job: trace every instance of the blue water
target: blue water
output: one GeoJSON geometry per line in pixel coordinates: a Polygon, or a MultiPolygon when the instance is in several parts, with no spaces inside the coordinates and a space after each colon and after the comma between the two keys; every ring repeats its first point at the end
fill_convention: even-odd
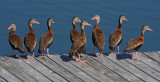
{"type": "MultiPolygon", "coordinates": [[[[160,1],[158,0],[109,0],[63,0],[65,1],[59,0],[58,1],[52,0],[1,0],[0,5],[0,29],[1,27],[0,34],[0,49],[1,55],[11,55],[12,53],[12,49],[9,44],[8,39],[10,30],[8,31],[7,29],[12,22],[16,23],[17,27],[15,34],[19,35],[24,40],[24,36],[29,32],[28,23],[28,22],[30,18],[34,18],[41,24],[37,25],[33,25],[35,33],[37,37],[38,43],[40,38],[47,30],[47,27],[46,22],[48,18],[53,18],[53,19],[56,23],[52,24],[52,26],[54,33],[54,41],[50,48],[50,53],[55,54],[61,54],[68,53],[70,49],[71,45],[70,38],[70,32],[72,28],[72,24],[71,21],[74,16],[78,16],[81,20],[85,20],[89,22],[89,23],[93,25],[91,27],[87,26],[85,28],[86,35],[87,41],[86,46],[88,54],[89,53],[93,53],[94,49],[91,37],[95,22],[90,20],[95,14],[99,14],[101,16],[101,20],[99,26],[99,28],[103,30],[105,34],[106,40],[106,42],[104,52],[109,52],[109,43],[108,41],[110,33],[118,27],[118,20],[120,15],[124,15],[128,20],[129,21],[123,21],[123,25],[122,29],[123,33],[123,40],[120,46],[120,51],[123,52],[125,48],[127,43],[130,39],[135,38],[140,36],[141,29],[143,25],[148,25],[151,29],[155,30],[153,32],[147,31],[145,33],[145,40],[144,44],[140,50],[138,51],[156,51],[160,50],[159,44],[160,40],[159,34],[160,30],[160,5],[159,7],[160,1]]],[[[39,45],[40,44],[37,44],[36,48],[35,49],[36,55],[39,45]]],[[[79,23],[77,23],[78,30],[80,33],[80,28],[79,23]]],[[[46,49],[45,52],[43,53],[46,53],[46,49]]],[[[26,54],[21,54],[24,55],[26,54]]]]}

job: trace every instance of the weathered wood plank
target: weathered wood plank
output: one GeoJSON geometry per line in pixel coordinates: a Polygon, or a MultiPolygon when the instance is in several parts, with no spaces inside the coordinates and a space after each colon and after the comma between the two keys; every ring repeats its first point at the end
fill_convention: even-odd
{"type": "MultiPolygon", "coordinates": [[[[29,62],[24,62],[24,61],[20,59],[16,59],[10,58],[8,56],[8,60],[10,60],[14,63],[17,65],[24,71],[29,75],[33,77],[25,77],[28,78],[33,78],[37,81],[42,82],[46,82],[44,81],[50,82],[50,80],[45,77],[40,73],[29,65],[29,62]],[[14,61],[15,62],[13,62],[13,61],[14,61]]],[[[25,59],[23,60],[27,60],[29,59],[25,59]]]]}
{"type": "Polygon", "coordinates": [[[38,81],[26,72],[22,69],[26,69],[27,68],[22,68],[18,65],[21,64],[23,64],[25,62],[22,63],[20,59],[10,58],[12,57],[4,57],[6,61],[11,62],[11,64],[17,68],[22,74],[23,72],[23,74],[27,81],[32,82],[38,81]]]}
{"type": "Polygon", "coordinates": [[[81,70],[70,63],[62,60],[63,59],[59,59],[62,58],[59,56],[65,56],[63,55],[57,55],[53,57],[49,57],[49,58],[58,64],[62,66],[69,71],[74,74],[81,79],[82,79],[86,82],[92,82],[90,81],[94,82],[98,81],[94,79],[94,78],[87,74],[83,71],[81,71],[81,70]]]}
{"type": "Polygon", "coordinates": [[[116,60],[116,57],[124,58],[122,57],[126,55],[127,54],[122,54],[117,56],[116,54],[112,54],[108,57],[107,58],[111,59],[111,60],[119,65],[131,73],[137,77],[141,78],[142,79],[147,82],[148,81],[149,82],[153,81],[154,82],[158,82],[157,78],[158,79],[160,78],[156,77],[160,75],[159,74],[155,75],[154,73],[158,72],[156,71],[143,63],[140,61],[133,60],[129,58],[129,59],[116,60]]]}
{"type": "Polygon", "coordinates": [[[116,73],[111,70],[107,67],[101,63],[97,61],[96,61],[91,57],[87,55],[81,59],[87,60],[87,62],[86,63],[91,66],[95,69],[101,73],[105,76],[109,78],[114,81],[125,82],[129,82],[127,80],[116,73]]]}
{"type": "MultiPolygon", "coordinates": [[[[141,52],[138,52],[138,57],[143,59],[141,61],[145,64],[146,64],[151,67],[153,68],[151,69],[154,69],[158,71],[159,73],[160,71],[160,63],[159,63],[156,61],[152,59],[152,58],[141,52]],[[139,56],[139,54],[140,54],[140,55],[139,56]],[[141,54],[142,54],[142,55],[141,56],[141,54]]],[[[155,51],[155,53],[156,53],[156,52],[155,51]]]]}
{"type": "Polygon", "coordinates": [[[7,80],[0,76],[0,82],[7,82],[7,80]]]}
{"type": "MultiPolygon", "coordinates": [[[[13,81],[20,82],[22,81],[20,80],[12,74],[2,67],[0,63],[0,76],[6,80],[4,81],[11,82],[13,81]]],[[[2,62],[1,61],[1,63],[2,63],[2,62]]],[[[4,62],[4,64],[5,64],[5,63],[4,62]]],[[[7,65],[7,64],[6,63],[6,65],[7,65]]]]}
{"type": "Polygon", "coordinates": [[[36,60],[37,59],[30,57],[32,58],[28,58],[26,61],[26,59],[22,59],[21,57],[21,59],[26,62],[33,68],[36,70],[45,77],[51,81],[60,82],[65,82],[67,81],[55,73],[51,70],[46,67],[41,63],[36,60]]]}
{"type": "Polygon", "coordinates": [[[66,80],[72,82],[81,82],[84,81],[73,74],[71,73],[67,70],[57,64],[48,58],[44,57],[39,57],[36,59],[51,70],[56,73],[62,77],[66,80]]]}
{"type": "MultiPolygon", "coordinates": [[[[112,80],[108,78],[107,78],[102,74],[87,64],[85,63],[81,63],[73,61],[69,61],[70,63],[74,65],[80,69],[84,71],[88,74],[93,76],[93,77],[99,81],[104,82],[112,82],[112,80]]],[[[66,59],[65,57],[64,59],[66,59]]]]}
{"type": "Polygon", "coordinates": [[[152,58],[152,60],[154,60],[158,62],[159,64],[160,62],[160,55],[158,51],[156,52],[143,52],[144,54],[152,58]]]}
{"type": "Polygon", "coordinates": [[[0,57],[1,65],[1,66],[9,72],[13,74],[13,75],[19,79],[19,81],[25,81],[30,80],[26,78],[26,74],[18,69],[18,68],[13,65],[12,64],[11,62],[7,61],[6,60],[4,57],[0,57]]]}
{"type": "MultiPolygon", "coordinates": [[[[125,69],[115,63],[110,60],[105,58],[106,57],[93,57],[95,60],[100,62],[104,65],[106,66],[110,69],[115,72],[129,81],[136,82],[138,82],[141,81],[139,82],[144,81],[139,78],[135,76],[129,72],[125,69]]],[[[112,54],[111,53],[111,55],[112,55],[112,54]]]]}

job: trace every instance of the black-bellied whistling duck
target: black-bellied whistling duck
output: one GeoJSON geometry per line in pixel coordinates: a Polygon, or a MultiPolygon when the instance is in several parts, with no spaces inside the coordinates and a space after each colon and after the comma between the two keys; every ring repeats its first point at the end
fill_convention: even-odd
{"type": "MultiPolygon", "coordinates": [[[[81,33],[79,37],[77,37],[77,40],[73,42],[72,46],[71,47],[70,53],[69,54],[69,58],[71,58],[75,53],[76,51],[77,53],[77,50],[85,44],[86,44],[86,38],[84,28],[84,26],[89,25],[87,26],[92,26],[86,21],[82,21],[81,24],[81,33]]],[[[77,58],[73,59],[78,62],[84,62],[86,61],[82,61],[80,58],[80,54],[78,53],[78,60],[77,58]]]]}
{"type": "Polygon", "coordinates": [[[31,53],[33,53],[32,57],[34,57],[34,49],[37,43],[37,39],[34,33],[34,31],[32,25],[33,24],[41,24],[39,22],[32,18],[29,20],[29,24],[30,32],[29,33],[25,35],[24,42],[25,45],[27,49],[27,52],[26,57],[28,57],[28,52],[31,53]]]}
{"type": "Polygon", "coordinates": [[[137,53],[138,51],[144,43],[144,34],[145,30],[154,31],[147,26],[145,24],[142,28],[141,32],[141,36],[137,38],[131,39],[128,43],[126,47],[125,52],[127,52],[131,50],[132,52],[132,50],[136,50],[136,57],[133,57],[132,55],[132,59],[134,59],[141,60],[141,59],[137,57],[137,53]]]}
{"type": "Polygon", "coordinates": [[[43,52],[47,47],[47,56],[52,56],[50,55],[49,54],[49,48],[53,41],[53,32],[51,27],[51,23],[56,23],[52,20],[54,19],[49,18],[47,22],[48,28],[48,32],[45,33],[41,38],[39,44],[39,48],[38,53],[40,53],[41,55],[41,52],[43,57],[43,52]]]}
{"type": "Polygon", "coordinates": [[[8,29],[8,30],[11,29],[12,29],[10,33],[9,34],[9,42],[13,50],[13,55],[11,56],[14,56],[14,50],[18,50],[18,55],[16,56],[19,56],[19,52],[22,53],[26,52],[24,50],[22,39],[18,36],[13,33],[16,31],[16,24],[15,23],[11,23],[8,29]]]}
{"type": "MultiPolygon", "coordinates": [[[[78,39],[76,38],[80,36],[80,34],[79,32],[77,32],[76,22],[81,22],[81,20],[77,17],[73,17],[72,21],[73,27],[73,28],[70,33],[70,38],[72,43],[78,39]]],[[[86,50],[85,45],[79,49],[78,52],[79,53],[81,53],[86,54],[86,50]]]]}
{"type": "Polygon", "coordinates": [[[96,51],[96,46],[98,48],[100,52],[99,56],[103,55],[101,54],[104,49],[105,41],[105,36],[102,30],[98,28],[98,25],[100,21],[100,16],[99,15],[95,15],[91,20],[96,20],[96,25],[95,23],[94,29],[92,33],[92,39],[94,46],[95,50],[94,48],[94,55],[96,51]]]}
{"type": "Polygon", "coordinates": [[[117,45],[117,54],[121,54],[119,52],[119,46],[122,41],[122,21],[124,20],[129,21],[124,17],[126,16],[120,16],[119,19],[119,25],[117,29],[110,34],[109,43],[110,47],[109,45],[109,48],[112,54],[113,52],[112,51],[114,50],[117,45]]]}

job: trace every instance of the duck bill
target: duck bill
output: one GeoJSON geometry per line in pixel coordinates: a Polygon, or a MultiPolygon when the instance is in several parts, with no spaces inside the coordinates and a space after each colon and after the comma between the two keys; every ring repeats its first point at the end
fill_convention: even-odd
{"type": "Polygon", "coordinates": [[[55,23],[53,20],[52,23],[55,23]]]}
{"type": "Polygon", "coordinates": [[[41,24],[37,21],[34,23],[39,24],[41,24]]]}
{"type": "Polygon", "coordinates": [[[8,28],[8,30],[12,28],[10,25],[8,28]]]}
{"type": "Polygon", "coordinates": [[[95,20],[97,18],[94,17],[90,20],[95,20]]]}
{"type": "Polygon", "coordinates": [[[78,20],[78,22],[81,22],[81,20],[78,20]]]}
{"type": "Polygon", "coordinates": [[[87,23],[87,26],[91,26],[91,24],[87,23]]]}
{"type": "Polygon", "coordinates": [[[125,19],[123,20],[127,21],[129,20],[125,19]]]}
{"type": "Polygon", "coordinates": [[[154,31],[150,28],[148,28],[149,31],[154,31]]]}

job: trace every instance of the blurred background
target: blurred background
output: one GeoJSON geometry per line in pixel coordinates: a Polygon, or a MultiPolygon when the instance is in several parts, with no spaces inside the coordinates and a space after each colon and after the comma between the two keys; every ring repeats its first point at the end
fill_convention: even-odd
{"type": "MultiPolygon", "coordinates": [[[[30,18],[34,18],[40,23],[39,25],[35,24],[33,25],[35,36],[36,34],[37,40],[37,45],[35,49],[35,54],[38,55],[37,50],[38,52],[40,36],[41,37],[48,30],[47,23],[47,19],[52,17],[55,22],[56,23],[52,24],[52,28],[54,33],[54,40],[51,46],[50,47],[50,53],[53,54],[65,54],[69,53],[71,45],[70,36],[70,32],[72,29],[72,18],[75,16],[79,17],[82,21],[85,20],[89,22],[92,26],[91,27],[87,26],[86,25],[85,30],[87,41],[86,45],[87,53],[93,53],[94,51],[94,47],[92,41],[92,32],[94,28],[94,25],[96,21],[91,21],[91,19],[95,14],[99,14],[101,17],[99,28],[102,29],[105,34],[106,41],[105,46],[105,48],[103,52],[105,53],[109,52],[109,39],[110,33],[118,27],[118,20],[120,15],[124,15],[128,20],[129,21],[123,21],[123,25],[122,29],[123,35],[123,40],[121,44],[120,45],[120,51],[123,52],[129,40],[133,38],[139,37],[141,33],[141,29],[143,25],[148,25],[153,31],[154,32],[148,31],[145,32],[145,39],[144,44],[140,50],[139,51],[147,52],[160,50],[159,44],[160,40],[159,34],[160,26],[160,1],[158,0],[102,0],[68,0],[64,1],[58,0],[1,0],[0,5],[0,40],[0,48],[1,56],[6,56],[11,55],[13,51],[8,41],[9,33],[12,30],[6,30],[13,21],[16,24],[17,28],[15,34],[19,35],[24,41],[24,37],[29,31],[28,22],[30,18]]],[[[76,23],[77,25],[78,30],[80,33],[80,23],[76,23]]],[[[26,53],[24,54],[19,54],[21,55],[25,55],[26,53]]],[[[24,46],[25,50],[27,49],[24,46]]],[[[43,52],[46,53],[46,50],[43,52]]],[[[15,53],[17,54],[17,50],[15,53]]],[[[99,52],[98,49],[97,52],[99,52]]]]}

